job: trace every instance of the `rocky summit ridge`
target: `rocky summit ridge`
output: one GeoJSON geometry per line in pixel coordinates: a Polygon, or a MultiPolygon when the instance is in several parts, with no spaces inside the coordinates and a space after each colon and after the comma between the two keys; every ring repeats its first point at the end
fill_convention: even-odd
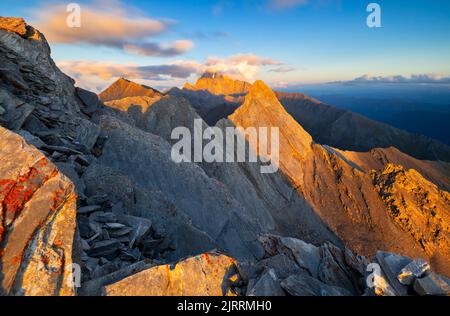
{"type": "Polygon", "coordinates": [[[206,72],[200,77],[194,85],[187,83],[184,85],[184,89],[196,91],[201,90],[206,91],[212,94],[217,95],[228,95],[233,96],[244,95],[250,91],[251,84],[244,81],[239,80],[235,80],[228,76],[220,72],[206,72]]]}
{"type": "Polygon", "coordinates": [[[147,86],[135,83],[124,78],[119,78],[106,89],[99,94],[99,97],[101,101],[105,102],[122,99],[128,97],[137,97],[141,96],[152,97],[162,96],[163,94],[157,90],[147,86]]]}
{"type": "Polygon", "coordinates": [[[50,49],[43,35],[20,19],[0,17],[0,235],[0,295],[398,295],[449,295],[448,277],[448,204],[446,164],[419,161],[395,150],[375,150],[369,153],[348,152],[320,144],[285,108],[277,95],[260,80],[252,84],[231,82],[223,76],[207,75],[200,79],[206,90],[174,90],[165,96],[150,88],[120,78],[102,101],[96,94],[74,86],[74,81],[59,70],[50,57],[50,49]],[[219,104],[221,110],[213,113],[218,120],[215,128],[272,126],[280,129],[280,169],[272,174],[260,174],[260,162],[210,163],[176,163],[171,160],[171,130],[182,125],[193,130],[193,122],[219,104]],[[367,266],[371,262],[381,265],[381,273],[369,284],[367,266]],[[73,279],[73,267],[80,267],[80,279],[73,279]],[[234,104],[233,112],[221,117],[229,104],[234,104]]]}

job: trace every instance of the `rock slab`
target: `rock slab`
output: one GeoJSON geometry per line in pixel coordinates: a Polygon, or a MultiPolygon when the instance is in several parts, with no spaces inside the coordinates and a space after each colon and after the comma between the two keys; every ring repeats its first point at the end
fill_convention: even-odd
{"type": "Polygon", "coordinates": [[[235,260],[226,256],[213,253],[208,253],[192,257],[173,265],[161,265],[143,271],[111,285],[105,286],[104,291],[107,296],[232,296],[233,293],[230,288],[236,275],[236,271],[235,260]]]}
{"type": "Polygon", "coordinates": [[[47,158],[18,135],[0,127],[0,294],[9,295],[43,296],[62,295],[74,295],[74,289],[69,279],[72,274],[72,246],[75,229],[76,205],[76,196],[74,186],[47,158]]]}

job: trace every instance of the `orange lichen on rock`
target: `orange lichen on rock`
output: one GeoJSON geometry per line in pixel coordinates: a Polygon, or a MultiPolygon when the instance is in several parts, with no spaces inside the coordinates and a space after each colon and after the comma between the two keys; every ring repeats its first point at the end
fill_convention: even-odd
{"type": "Polygon", "coordinates": [[[26,173],[19,175],[17,179],[8,179],[0,181],[0,203],[1,203],[4,216],[4,221],[7,226],[11,225],[23,209],[26,203],[31,199],[33,195],[44,183],[57,174],[57,170],[55,166],[51,166],[46,158],[44,157],[31,167],[29,169],[26,173]]]}
{"type": "Polygon", "coordinates": [[[76,209],[76,197],[74,186],[41,152],[27,143],[19,135],[0,127],[0,185],[0,240],[1,244],[0,265],[0,293],[7,295],[74,295],[74,289],[66,281],[69,277],[67,268],[72,262],[72,246],[75,229],[76,209]]]}

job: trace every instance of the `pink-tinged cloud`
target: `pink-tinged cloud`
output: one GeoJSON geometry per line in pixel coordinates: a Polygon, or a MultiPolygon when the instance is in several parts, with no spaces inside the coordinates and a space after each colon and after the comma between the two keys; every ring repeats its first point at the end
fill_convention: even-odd
{"type": "Polygon", "coordinates": [[[235,78],[251,81],[255,80],[260,71],[268,67],[276,65],[284,65],[281,62],[268,58],[257,56],[253,54],[240,54],[227,57],[209,57],[204,62],[190,61],[175,61],[161,65],[154,65],[142,66],[130,64],[119,64],[112,62],[84,61],[61,61],[57,63],[61,70],[75,79],[78,86],[97,92],[101,90],[114,80],[120,77],[124,77],[135,80],[159,82],[160,86],[164,83],[168,86],[178,82],[180,86],[188,79],[202,74],[208,71],[219,71],[229,75],[235,78]]]}
{"type": "Polygon", "coordinates": [[[151,56],[172,56],[184,53],[192,47],[193,43],[189,41],[178,41],[167,44],[161,44],[150,41],[150,38],[167,32],[173,22],[166,20],[160,20],[148,17],[138,10],[117,0],[102,0],[81,5],[81,27],[68,27],[67,22],[68,14],[66,4],[48,3],[32,10],[33,24],[42,32],[51,43],[80,44],[103,45],[151,56]]]}

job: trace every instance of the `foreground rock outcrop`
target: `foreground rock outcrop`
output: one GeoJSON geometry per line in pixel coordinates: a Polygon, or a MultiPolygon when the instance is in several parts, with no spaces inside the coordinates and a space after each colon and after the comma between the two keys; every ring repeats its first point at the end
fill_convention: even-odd
{"type": "Polygon", "coordinates": [[[0,294],[9,295],[45,296],[62,295],[74,295],[74,286],[71,282],[72,272],[72,247],[76,222],[76,196],[73,184],[41,153],[18,135],[0,127],[0,294]]]}
{"type": "Polygon", "coordinates": [[[106,296],[228,296],[233,295],[233,287],[238,279],[236,264],[235,260],[226,256],[213,253],[206,253],[201,255],[187,259],[172,265],[163,265],[150,268],[111,285],[106,286],[104,290],[106,296]]]}

